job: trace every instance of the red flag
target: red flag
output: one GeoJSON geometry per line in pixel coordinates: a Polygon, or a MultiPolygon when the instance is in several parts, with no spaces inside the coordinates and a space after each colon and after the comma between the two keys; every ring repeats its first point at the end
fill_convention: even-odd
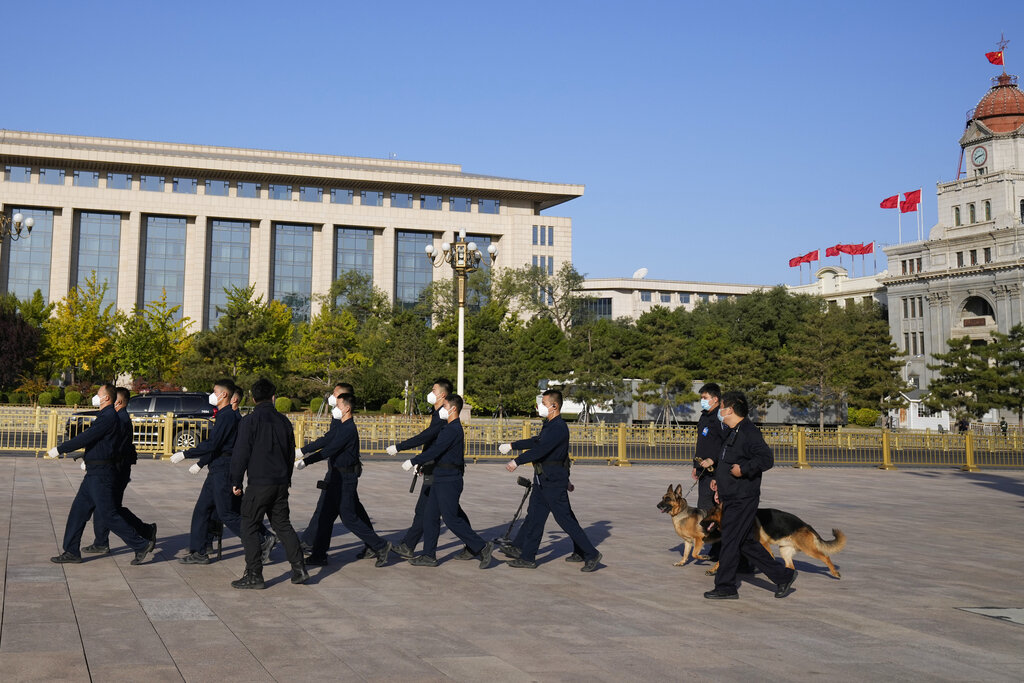
{"type": "Polygon", "coordinates": [[[870,254],[874,253],[874,243],[873,242],[861,246],[861,248],[858,252],[858,254],[863,255],[870,254]]]}
{"type": "Polygon", "coordinates": [[[803,257],[794,257],[789,260],[789,267],[796,267],[803,263],[803,257]]]}
{"type": "Polygon", "coordinates": [[[894,195],[883,200],[880,204],[880,208],[887,209],[893,209],[898,208],[899,199],[899,195],[894,195]]]}
{"type": "Polygon", "coordinates": [[[842,247],[845,245],[840,245],[836,245],[831,247],[826,248],[825,257],[833,257],[838,256],[842,251],[842,247]]]}
{"type": "Polygon", "coordinates": [[[1003,57],[1003,53],[1000,49],[1000,51],[986,53],[985,55],[989,62],[994,65],[1004,65],[1003,57]]]}
{"type": "Polygon", "coordinates": [[[911,202],[909,200],[900,202],[900,213],[916,212],[918,209],[919,202],[911,202]]]}
{"type": "Polygon", "coordinates": [[[857,244],[843,245],[843,252],[852,255],[861,255],[873,253],[873,242],[866,244],[857,244]]]}
{"type": "Polygon", "coordinates": [[[817,249],[804,255],[792,258],[789,261],[789,267],[795,267],[803,263],[808,263],[819,260],[819,253],[817,249]]]}
{"type": "Polygon", "coordinates": [[[904,193],[904,197],[906,202],[911,202],[917,204],[921,202],[921,189],[913,191],[904,193]]]}

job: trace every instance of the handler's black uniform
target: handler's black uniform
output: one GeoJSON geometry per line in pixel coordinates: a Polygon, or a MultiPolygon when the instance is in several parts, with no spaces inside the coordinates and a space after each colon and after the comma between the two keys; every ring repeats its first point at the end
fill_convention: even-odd
{"type": "Polygon", "coordinates": [[[312,561],[323,561],[326,557],[330,544],[335,516],[340,516],[343,524],[369,547],[381,559],[386,559],[387,543],[366,523],[357,515],[356,508],[358,479],[362,470],[359,447],[359,436],[354,420],[350,418],[329,431],[330,438],[320,450],[304,459],[307,465],[327,459],[330,473],[325,493],[323,511],[320,517],[310,557],[312,561]]]}
{"type": "Polygon", "coordinates": [[[428,463],[434,463],[434,478],[423,511],[423,555],[435,559],[441,522],[462,541],[473,555],[479,555],[488,544],[473,530],[466,517],[458,515],[460,507],[459,500],[464,487],[464,431],[460,419],[456,418],[443,425],[433,445],[411,460],[414,465],[422,466],[428,463]]]}
{"type": "MultiPolygon", "coordinates": [[[[64,553],[79,559],[81,555],[80,543],[82,534],[90,516],[95,515],[96,520],[119,537],[136,552],[136,559],[141,561],[153,546],[153,542],[143,537],[123,518],[117,513],[115,494],[119,456],[119,446],[123,433],[117,411],[110,404],[99,412],[92,424],[79,435],[58,445],[57,452],[64,454],[85,448],[83,459],[86,465],[86,473],[70,509],[62,545],[64,553]]],[[[54,557],[53,561],[66,561],[54,557]]]]}
{"type": "Polygon", "coordinates": [[[568,427],[563,418],[559,415],[545,421],[538,437],[512,442],[512,448],[516,450],[529,449],[514,459],[519,466],[530,462],[534,467],[534,483],[525,520],[519,536],[522,540],[520,559],[531,562],[535,560],[536,554],[547,518],[550,513],[557,523],[571,538],[576,552],[586,560],[598,557],[599,553],[580,525],[571,509],[568,495],[569,471],[570,464],[568,452],[570,435],[568,427]]]}
{"type": "MultiPolygon", "coordinates": [[[[324,487],[320,492],[316,508],[306,528],[301,536],[301,541],[311,547],[315,541],[316,534],[323,511],[326,494],[331,475],[331,468],[328,468],[324,481],[324,487]]],[[[303,455],[314,453],[322,449],[337,436],[333,433],[341,426],[341,421],[332,417],[329,429],[325,434],[301,448],[303,455]]],[[[367,526],[373,529],[372,523],[356,492],[355,497],[355,512],[358,518],[367,526]]],[[[331,518],[331,525],[338,516],[336,512],[331,518]]]]}
{"type": "Polygon", "coordinates": [[[776,584],[783,584],[793,579],[794,571],[775,561],[759,542],[755,523],[760,494],[761,474],[774,465],[773,454],[756,425],[744,417],[730,433],[725,443],[715,471],[715,478],[722,507],[720,565],[715,577],[715,590],[727,593],[737,593],[736,575],[741,554],[776,584]],[[737,478],[731,474],[732,464],[739,464],[742,475],[737,478]]]}
{"type": "Polygon", "coordinates": [[[260,532],[263,516],[267,516],[275,533],[282,543],[293,572],[304,573],[303,557],[298,538],[289,520],[288,490],[294,465],[294,434],[291,422],[276,410],[270,400],[257,404],[252,412],[241,420],[230,461],[230,473],[232,486],[242,490],[244,477],[248,474],[248,486],[245,490],[241,505],[241,536],[246,556],[246,573],[262,579],[262,546],[260,532]]]}
{"type": "MultiPolygon", "coordinates": [[[[435,462],[426,462],[418,468],[423,479],[418,498],[415,506],[413,522],[400,543],[410,551],[414,550],[423,536],[423,515],[434,479],[433,475],[435,462]]],[[[432,408],[430,424],[427,428],[415,436],[396,445],[398,451],[408,450],[423,445],[423,452],[429,449],[435,442],[441,431],[447,423],[441,418],[438,410],[432,408]]],[[[471,526],[468,517],[460,505],[458,509],[458,516],[471,526]]]]}
{"type": "MultiPolygon", "coordinates": [[[[126,409],[115,410],[119,422],[120,434],[117,450],[119,460],[116,467],[114,487],[114,498],[115,512],[127,522],[140,536],[155,541],[157,525],[145,523],[123,504],[124,493],[131,478],[131,468],[137,461],[137,452],[134,445],[133,424],[126,409]]],[[[98,552],[109,546],[109,530],[101,518],[94,514],[93,519],[95,539],[94,547],[98,552]]],[[[91,550],[86,548],[87,553],[91,550]]]]}
{"type": "MultiPolygon", "coordinates": [[[[724,442],[729,430],[718,418],[718,406],[712,410],[703,410],[697,424],[697,436],[695,450],[695,459],[701,461],[710,458],[714,463],[713,468],[717,466],[724,442]]],[[[711,482],[714,477],[712,472],[705,469],[699,471],[697,488],[698,496],[697,507],[707,512],[711,510],[714,505],[714,493],[711,489],[711,482]]]]}

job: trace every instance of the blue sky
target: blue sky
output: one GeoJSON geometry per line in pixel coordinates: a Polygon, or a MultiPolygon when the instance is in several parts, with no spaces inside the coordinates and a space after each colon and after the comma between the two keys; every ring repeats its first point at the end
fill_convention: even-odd
{"type": "Polygon", "coordinates": [[[964,2],[750,2],[248,3],[24,3],[5,7],[4,128],[296,151],[459,163],[468,172],[586,185],[586,196],[550,211],[574,220],[574,263],[590,277],[623,277],[644,266],[653,278],[772,284],[799,280],[788,258],[839,242],[896,242],[896,213],[877,208],[885,196],[923,186],[926,224],[936,222],[935,183],[954,179],[965,117],[1001,71],[983,58],[1005,30],[1009,73],[1024,73],[1024,2],[995,0],[968,16],[964,2]]]}

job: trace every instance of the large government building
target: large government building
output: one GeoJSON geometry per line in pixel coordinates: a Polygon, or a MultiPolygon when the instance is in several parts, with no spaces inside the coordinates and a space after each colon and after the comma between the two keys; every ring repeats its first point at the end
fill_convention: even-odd
{"type": "Polygon", "coordinates": [[[537,265],[552,273],[571,258],[572,220],[543,212],[582,195],[582,186],[469,174],[456,165],[8,131],[0,131],[0,154],[4,171],[0,189],[1,210],[9,217],[17,213],[35,219],[31,237],[4,241],[0,250],[0,290],[26,299],[39,289],[48,301],[57,301],[95,272],[108,286],[107,298],[125,312],[159,298],[165,290],[169,302],[205,329],[215,324],[226,287],[255,284],[257,294],[289,304],[297,320],[306,319],[316,311],[315,294],[326,294],[335,278],[352,269],[366,274],[398,304],[411,304],[434,278],[451,278],[449,267],[434,269],[424,253],[426,244],[438,248],[461,230],[485,252],[491,242],[498,247],[497,266],[537,265]]]}

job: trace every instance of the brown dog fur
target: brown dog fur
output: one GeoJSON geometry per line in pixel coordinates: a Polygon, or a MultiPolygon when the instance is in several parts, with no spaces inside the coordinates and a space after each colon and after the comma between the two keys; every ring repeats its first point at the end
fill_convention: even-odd
{"type": "Polygon", "coordinates": [[[667,492],[657,506],[658,510],[671,515],[675,530],[684,543],[683,558],[673,566],[684,566],[692,554],[694,560],[707,560],[707,557],[698,554],[704,545],[706,534],[700,523],[705,518],[705,512],[698,508],[694,508],[689,506],[682,494],[682,485],[673,486],[669,484],[667,492]]]}

